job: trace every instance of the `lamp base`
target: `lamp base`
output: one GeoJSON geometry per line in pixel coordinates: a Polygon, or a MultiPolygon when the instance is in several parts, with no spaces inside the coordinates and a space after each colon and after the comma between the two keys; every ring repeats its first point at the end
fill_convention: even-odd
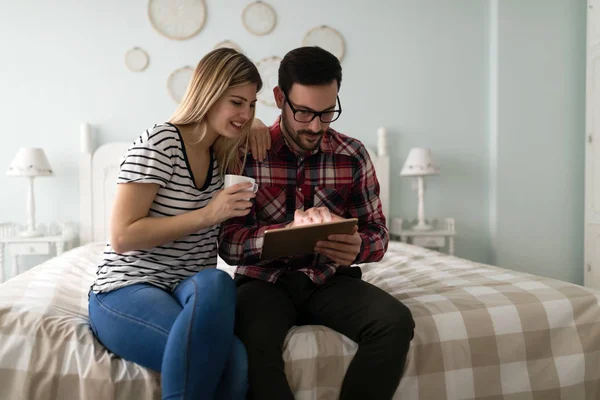
{"type": "Polygon", "coordinates": [[[433,228],[432,226],[427,224],[424,222],[420,221],[418,224],[413,226],[412,229],[418,231],[425,231],[432,230],[433,228]]]}
{"type": "Polygon", "coordinates": [[[26,238],[33,237],[38,237],[44,235],[39,231],[27,230],[18,233],[18,236],[23,237],[28,237],[26,238]]]}

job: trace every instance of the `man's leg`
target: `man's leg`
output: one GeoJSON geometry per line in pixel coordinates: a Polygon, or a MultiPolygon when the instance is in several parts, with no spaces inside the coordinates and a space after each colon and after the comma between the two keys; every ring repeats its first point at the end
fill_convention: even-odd
{"type": "Polygon", "coordinates": [[[296,324],[296,309],[291,299],[284,289],[275,284],[260,280],[241,276],[237,276],[238,291],[235,330],[237,336],[245,346],[248,354],[249,384],[248,398],[256,400],[294,400],[285,373],[282,355],[284,341],[289,329],[296,324]]]}
{"type": "Polygon", "coordinates": [[[340,400],[363,399],[375,400],[392,399],[403,373],[410,342],[413,336],[414,322],[410,310],[386,292],[350,274],[357,271],[354,266],[351,270],[341,270],[323,286],[317,289],[310,299],[308,305],[310,323],[325,325],[343,334],[359,344],[359,348],[345,376],[340,396],[340,400]]]}

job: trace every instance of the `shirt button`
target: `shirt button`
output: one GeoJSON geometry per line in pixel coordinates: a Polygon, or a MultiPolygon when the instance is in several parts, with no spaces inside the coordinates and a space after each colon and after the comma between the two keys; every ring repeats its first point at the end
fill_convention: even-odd
{"type": "Polygon", "coordinates": [[[302,192],[302,188],[297,189],[301,192],[302,192]]]}

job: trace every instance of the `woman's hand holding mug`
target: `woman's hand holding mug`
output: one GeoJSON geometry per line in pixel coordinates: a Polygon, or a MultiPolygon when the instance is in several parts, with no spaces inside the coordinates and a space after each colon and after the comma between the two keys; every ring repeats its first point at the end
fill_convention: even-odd
{"type": "Polygon", "coordinates": [[[214,219],[214,223],[218,224],[231,218],[245,216],[250,212],[252,205],[251,199],[254,198],[258,187],[253,178],[235,175],[225,175],[225,189],[216,193],[206,207],[210,217],[214,219]]]}

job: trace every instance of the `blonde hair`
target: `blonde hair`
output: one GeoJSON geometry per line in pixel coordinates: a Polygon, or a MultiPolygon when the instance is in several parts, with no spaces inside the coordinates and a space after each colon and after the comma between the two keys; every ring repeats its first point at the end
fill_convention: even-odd
{"type": "MultiPolygon", "coordinates": [[[[227,89],[252,83],[257,84],[257,92],[262,88],[262,81],[256,66],[244,55],[231,48],[220,48],[210,52],[203,57],[196,68],[182,100],[168,122],[177,125],[195,124],[197,128],[194,132],[195,141],[189,144],[198,143],[204,136],[206,132],[206,125],[205,116],[210,109],[224,93],[227,89]]],[[[239,138],[230,139],[220,135],[213,145],[213,149],[219,165],[221,174],[231,171],[241,174],[246,160],[248,144],[249,129],[251,124],[247,122],[239,138]],[[239,156],[239,149],[244,142],[246,149],[242,162],[239,156]]]]}

